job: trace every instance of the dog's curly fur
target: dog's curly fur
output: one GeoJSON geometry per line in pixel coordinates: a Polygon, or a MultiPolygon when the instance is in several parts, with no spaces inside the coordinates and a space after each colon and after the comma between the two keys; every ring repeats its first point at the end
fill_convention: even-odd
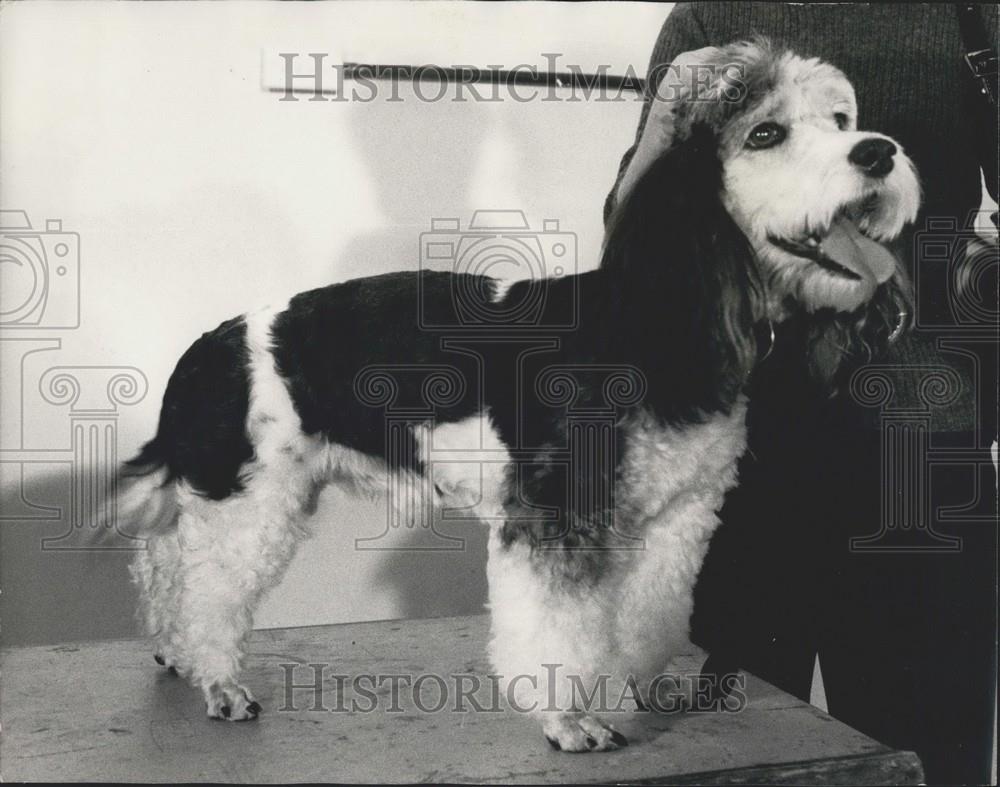
{"type": "Polygon", "coordinates": [[[465,509],[490,526],[488,570],[494,667],[505,680],[528,675],[512,689],[520,707],[558,704],[540,717],[552,746],[568,751],[608,750],[625,744],[624,737],[574,701],[572,676],[586,684],[603,676],[644,685],[686,641],[695,579],[745,443],[745,386],[759,355],[757,334],[771,322],[800,321],[808,327],[810,352],[802,354],[824,384],[835,386],[845,363],[863,361],[885,345],[907,307],[903,276],[870,273],[863,258],[914,218],[920,193],[909,160],[879,134],[857,132],[853,90],[837,69],[821,62],[775,52],[759,42],[720,49],[720,61],[742,67],[743,91],[715,102],[693,97],[676,108],[674,144],[643,174],[612,217],[599,269],[578,275],[506,286],[470,273],[400,273],[346,282],[295,296],[287,305],[243,315],[202,336],[181,359],[167,386],[157,435],[123,471],[119,518],[149,538],[133,569],[142,593],[144,621],[160,658],[203,690],[210,716],[232,720],[254,718],[261,709],[239,679],[255,602],[281,575],[305,531],[319,489],[331,482],[362,492],[384,491],[387,473],[408,491],[392,500],[465,509]],[[455,292],[479,291],[505,307],[539,291],[544,295],[530,325],[474,325],[465,349],[450,349],[443,339],[467,334],[455,292]],[[801,232],[821,233],[845,214],[859,252],[840,263],[808,249],[801,232]],[[386,443],[386,407],[413,413],[402,442],[386,443]],[[882,139],[878,172],[855,161],[858,144],[882,139]],[[786,137],[767,147],[748,145],[762,122],[781,126],[786,137]],[[416,330],[417,310],[443,328],[416,330]],[[557,316],[578,314],[570,331],[557,316]]]}

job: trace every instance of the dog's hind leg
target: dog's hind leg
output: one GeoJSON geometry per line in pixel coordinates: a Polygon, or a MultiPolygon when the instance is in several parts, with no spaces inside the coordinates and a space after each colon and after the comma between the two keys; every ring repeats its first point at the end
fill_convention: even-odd
{"type": "Polygon", "coordinates": [[[298,540],[304,532],[301,526],[304,515],[286,500],[277,501],[253,494],[239,494],[221,501],[192,500],[180,516],[178,528],[179,558],[176,617],[165,624],[166,650],[175,660],[178,671],[203,691],[209,717],[236,721],[256,718],[261,708],[239,680],[255,607],[263,592],[278,582],[293,555],[298,540]]]}
{"type": "Polygon", "coordinates": [[[166,531],[149,536],[146,541],[146,548],[138,553],[130,568],[133,581],[139,588],[140,600],[140,617],[145,633],[153,639],[155,646],[154,657],[159,664],[173,668],[176,662],[176,657],[171,648],[168,628],[176,615],[179,582],[180,554],[176,523],[166,531]]]}

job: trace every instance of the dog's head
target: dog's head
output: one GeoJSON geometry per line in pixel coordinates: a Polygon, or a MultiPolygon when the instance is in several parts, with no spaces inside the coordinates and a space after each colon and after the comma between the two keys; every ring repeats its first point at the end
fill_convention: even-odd
{"type": "Polygon", "coordinates": [[[828,383],[847,358],[868,358],[897,334],[908,313],[909,291],[903,270],[888,246],[916,216],[921,194],[914,168],[897,143],[880,133],[857,131],[857,108],[853,87],[838,69],[822,61],[776,52],[764,40],[713,49],[699,68],[698,82],[682,90],[671,111],[671,145],[629,191],[609,225],[603,265],[613,267],[640,235],[634,224],[644,219],[666,230],[660,240],[669,247],[676,237],[700,235],[701,260],[688,251],[686,259],[696,266],[685,275],[712,277],[721,285],[739,278],[723,270],[727,260],[739,260],[741,237],[754,286],[742,294],[736,286],[723,287],[728,310],[737,310],[724,318],[728,341],[741,348],[741,365],[752,366],[756,354],[748,351],[747,324],[796,318],[810,331],[810,361],[819,377],[828,383]]]}
{"type": "Polygon", "coordinates": [[[697,122],[709,125],[717,136],[718,152],[724,168],[723,202],[738,225],[750,240],[767,287],[769,315],[780,320],[790,299],[810,312],[826,308],[850,313],[870,301],[878,287],[901,279],[895,257],[886,247],[917,214],[920,192],[914,167],[896,142],[879,133],[857,131],[857,106],[853,87],[838,69],[817,59],[803,59],[791,53],[774,53],[765,42],[735,44],[718,50],[710,72],[718,78],[679,103],[675,128],[676,140],[683,141],[697,122]]]}

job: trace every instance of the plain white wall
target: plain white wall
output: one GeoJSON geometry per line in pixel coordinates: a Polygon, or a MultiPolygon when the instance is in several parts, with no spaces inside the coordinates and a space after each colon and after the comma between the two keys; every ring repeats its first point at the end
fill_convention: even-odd
{"type": "MultiPolygon", "coordinates": [[[[4,341],[4,448],[62,449],[69,445],[68,407],[48,404],[37,394],[39,376],[52,365],[121,365],[138,367],[148,380],[148,395],[117,417],[118,451],[128,456],[153,433],[165,383],[179,355],[202,332],[235,314],[332,281],[417,266],[420,235],[438,215],[468,219],[477,208],[523,209],[533,226],[553,217],[578,238],[580,268],[594,266],[601,237],[601,208],[622,153],[633,140],[639,101],[422,102],[407,84],[400,87],[401,102],[284,102],[265,88],[282,69],[277,52],[328,52],[328,58],[384,63],[544,66],[545,51],[589,70],[602,63],[643,76],[653,41],[670,6],[637,4],[289,3],[38,3],[4,4],[0,20],[0,208],[26,210],[37,227],[53,217],[81,237],[81,322],[77,330],[49,332],[62,347],[28,357],[20,373],[16,343],[4,341]]],[[[453,552],[356,551],[354,538],[380,534],[385,515],[381,507],[327,491],[312,522],[316,535],[301,551],[282,586],[265,601],[256,622],[263,627],[448,614],[479,610],[485,598],[484,534],[480,529],[464,532],[465,550],[453,552]]],[[[65,532],[67,512],[49,522],[19,519],[21,466],[9,452],[1,465],[5,502],[0,570],[5,641],[49,641],[130,633],[133,596],[127,581],[127,554],[42,551],[40,539],[65,532]]],[[[69,465],[42,461],[25,467],[24,496],[38,505],[69,507],[69,465]]],[[[424,533],[395,531],[392,546],[418,546],[424,533]]],[[[39,335],[11,329],[4,337],[39,335]]]]}

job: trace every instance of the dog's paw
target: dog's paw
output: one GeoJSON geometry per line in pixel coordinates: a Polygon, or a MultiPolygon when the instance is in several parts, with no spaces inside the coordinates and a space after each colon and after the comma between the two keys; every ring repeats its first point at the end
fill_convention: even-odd
{"type": "Polygon", "coordinates": [[[223,686],[216,684],[210,687],[206,692],[206,704],[207,714],[210,718],[229,721],[244,721],[256,719],[261,711],[261,706],[253,698],[248,689],[234,683],[223,686]]]}
{"type": "Polygon", "coordinates": [[[569,752],[584,752],[614,750],[628,745],[627,739],[622,734],[592,715],[580,713],[547,714],[543,722],[543,732],[551,747],[555,750],[569,752]]]}

